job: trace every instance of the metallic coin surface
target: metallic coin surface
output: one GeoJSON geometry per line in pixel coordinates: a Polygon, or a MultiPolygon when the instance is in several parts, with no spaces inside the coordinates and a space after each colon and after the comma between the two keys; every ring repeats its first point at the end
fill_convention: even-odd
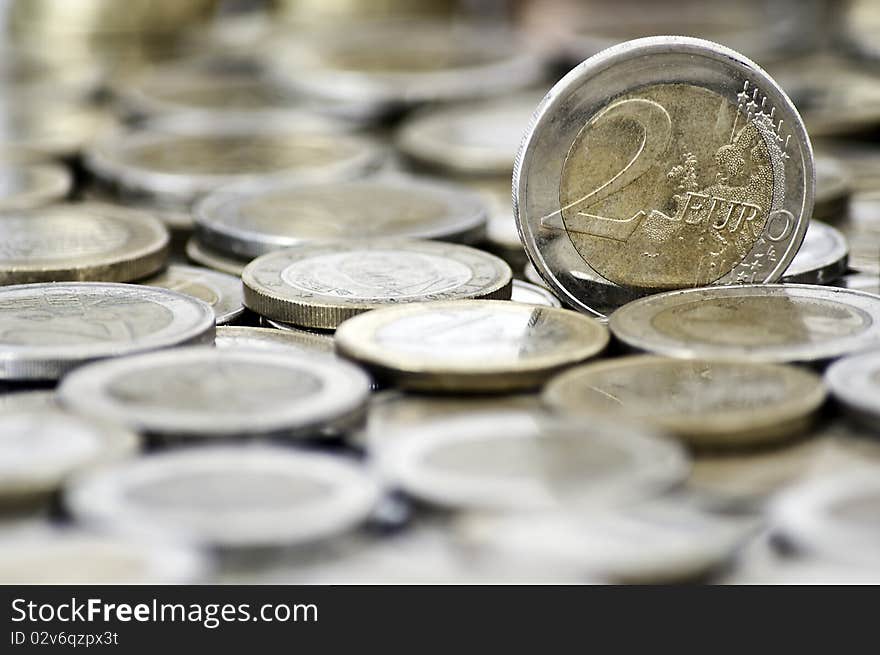
{"type": "Polygon", "coordinates": [[[215,347],[222,349],[257,349],[261,350],[288,349],[304,353],[333,355],[334,351],[333,337],[329,335],[324,335],[312,333],[301,330],[284,330],[261,327],[222,326],[217,328],[215,336],[215,347]]]}
{"type": "Polygon", "coordinates": [[[452,509],[495,510],[524,510],[547,509],[567,504],[602,505],[654,494],[679,482],[687,473],[686,457],[677,445],[641,432],[610,429],[599,423],[568,420],[527,412],[488,413],[438,420],[418,429],[418,437],[389,441],[373,454],[377,469],[388,482],[420,500],[452,509]]]}
{"type": "Polygon", "coordinates": [[[346,321],[335,333],[336,352],[367,367],[380,379],[391,381],[405,388],[442,391],[505,391],[537,387],[559,370],[581,362],[600,353],[607,345],[609,338],[607,329],[597,321],[572,311],[510,302],[468,300],[404,305],[373,311],[346,321]]]}
{"type": "Polygon", "coordinates": [[[456,185],[400,175],[384,175],[368,179],[306,185],[264,185],[257,189],[221,190],[199,203],[195,210],[196,232],[201,242],[213,249],[243,258],[250,258],[315,239],[350,239],[406,237],[471,242],[478,240],[485,230],[486,208],[479,196],[456,185]]]}
{"type": "Polygon", "coordinates": [[[82,204],[60,204],[19,211],[0,212],[0,285],[80,280],[87,281],[126,282],[149,275],[164,267],[168,257],[169,235],[164,226],[147,214],[108,205],[86,203],[82,204]]]}
{"type": "Polygon", "coordinates": [[[849,176],[841,162],[828,155],[820,155],[815,157],[815,171],[816,177],[815,200],[812,218],[834,222],[841,220],[846,212],[850,194],[850,185],[849,176]]]}
{"type": "Polygon", "coordinates": [[[465,246],[438,242],[396,239],[354,240],[321,240],[264,255],[249,263],[242,274],[246,306],[262,316],[306,327],[333,329],[346,319],[369,310],[393,304],[478,298],[505,299],[510,298],[512,273],[508,265],[493,255],[465,246]]]}
{"type": "Polygon", "coordinates": [[[46,163],[39,164],[0,164],[0,211],[21,210],[43,205],[62,200],[68,195],[72,187],[72,177],[69,171],[61,165],[46,163]]]}
{"type": "Polygon", "coordinates": [[[826,394],[821,378],[808,370],[782,365],[668,359],[654,356],[631,356],[579,366],[557,376],[545,387],[542,398],[551,409],[568,414],[596,416],[644,422],[695,447],[740,447],[775,441],[802,432],[825,399],[826,394]]]}
{"type": "Polygon", "coordinates": [[[536,111],[517,158],[514,176],[514,191],[519,229],[526,249],[538,272],[567,304],[592,312],[592,286],[573,281],[590,273],[625,288],[655,290],[737,282],[763,283],[778,280],[799,248],[812,210],[814,180],[811,145],[797,111],[775,82],[751,61],[720,45],[685,37],[652,37],[623,43],[595,56],[573,70],[549,92],[536,111]]]}
{"type": "Polygon", "coordinates": [[[851,198],[846,220],[838,223],[837,228],[842,232],[848,243],[850,250],[848,262],[850,268],[858,272],[880,274],[880,193],[874,192],[858,193],[851,198]]]}
{"type": "Polygon", "coordinates": [[[211,269],[221,272],[240,277],[249,260],[244,260],[229,256],[215,251],[205,246],[195,237],[191,237],[187,242],[185,248],[187,257],[194,262],[211,269]]]}
{"type": "Polygon", "coordinates": [[[836,283],[846,288],[865,292],[880,295],[880,274],[876,273],[855,273],[844,276],[836,283]]]}
{"type": "Polygon", "coordinates": [[[17,391],[0,395],[0,413],[40,411],[51,409],[60,410],[54,390],[30,390],[26,391],[17,391]]]}
{"type": "Polygon", "coordinates": [[[826,284],[836,281],[847,271],[849,248],[847,241],[843,234],[836,229],[817,220],[812,220],[801,246],[785,273],[782,282],[791,283],[826,284]]]}
{"type": "Polygon", "coordinates": [[[217,446],[177,450],[142,458],[80,478],[65,490],[65,504],[75,517],[85,524],[134,535],[161,536],[222,548],[240,548],[270,546],[287,546],[333,536],[351,529],[366,519],[378,499],[378,485],[362,468],[342,458],[268,445],[250,445],[241,447],[217,446]]]}
{"type": "Polygon", "coordinates": [[[363,418],[369,390],[369,378],[349,363],[286,352],[195,347],[105,361],[81,368],[65,377],[58,389],[59,400],[66,408],[126,425],[140,432],[169,439],[198,439],[207,441],[225,438],[260,436],[298,437],[315,435],[330,425],[350,425],[363,418]]]}
{"type": "Polygon", "coordinates": [[[825,380],[834,397],[857,418],[872,426],[880,423],[880,353],[869,352],[855,355],[834,362],[825,372],[825,380]]]}
{"type": "Polygon", "coordinates": [[[560,301],[548,290],[544,286],[514,279],[512,285],[511,300],[515,302],[551,307],[561,307],[560,301]]]}
{"type": "Polygon", "coordinates": [[[214,311],[217,326],[234,321],[244,312],[242,288],[240,278],[231,275],[203,268],[176,264],[172,264],[159,274],[146,280],[141,280],[140,284],[164,288],[195,297],[208,303],[214,311]]]}
{"type": "Polygon", "coordinates": [[[18,505],[44,500],[55,491],[71,476],[132,454],[140,444],[135,434],[109,424],[97,423],[64,412],[42,409],[41,410],[0,413],[0,501],[0,505],[18,505]]]}
{"type": "Polygon", "coordinates": [[[168,290],[137,285],[81,282],[18,285],[0,288],[0,380],[54,380],[70,369],[90,361],[191,343],[211,343],[214,335],[214,313],[203,301],[168,290]]]}
{"type": "Polygon", "coordinates": [[[4,102],[0,109],[0,158],[25,159],[39,159],[71,157],[77,154],[111,123],[110,116],[96,107],[80,102],[47,97],[19,98],[13,97],[11,102],[4,102]]]}
{"type": "Polygon", "coordinates": [[[617,310],[610,318],[609,326],[615,337],[629,347],[671,357],[716,359],[773,363],[792,362],[820,362],[880,345],[880,298],[871,294],[832,287],[787,284],[783,285],[748,285],[673,291],[637,300],[617,310]]]}

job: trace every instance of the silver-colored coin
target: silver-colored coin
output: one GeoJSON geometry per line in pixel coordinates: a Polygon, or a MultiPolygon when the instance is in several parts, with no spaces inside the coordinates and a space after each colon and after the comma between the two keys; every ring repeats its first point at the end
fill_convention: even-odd
{"type": "Polygon", "coordinates": [[[0,539],[0,581],[4,584],[44,584],[48,585],[71,584],[192,584],[204,579],[209,567],[206,557],[193,549],[179,545],[162,544],[92,534],[74,529],[62,530],[47,527],[41,530],[33,530],[0,539]]]}
{"type": "Polygon", "coordinates": [[[812,218],[834,222],[839,221],[845,216],[851,191],[849,177],[845,168],[841,162],[828,155],[816,155],[815,160],[815,170],[816,178],[815,201],[812,218]]]}
{"type": "MultiPolygon", "coordinates": [[[[285,330],[262,327],[221,326],[217,328],[215,338],[215,347],[222,349],[256,349],[260,350],[291,349],[301,353],[334,355],[333,337],[299,330],[285,330]]],[[[0,396],[0,406],[2,406],[2,396],[0,396]]]]}
{"type": "Polygon", "coordinates": [[[214,335],[214,313],[203,301],[168,290],[129,284],[95,283],[80,282],[19,285],[0,288],[0,380],[54,380],[70,369],[91,361],[191,343],[211,343],[214,335]]]}
{"type": "Polygon", "coordinates": [[[72,185],[72,177],[68,169],[58,164],[41,163],[39,164],[0,164],[0,211],[11,211],[27,209],[63,200],[70,192],[72,185]]]}
{"type": "Polygon", "coordinates": [[[80,369],[66,376],[58,389],[59,400],[66,408],[129,426],[137,431],[171,440],[197,439],[206,441],[239,437],[272,436],[297,438],[315,435],[333,426],[342,430],[364,419],[370,381],[364,373],[348,363],[331,359],[304,356],[299,353],[198,347],[104,361],[80,369]]]}
{"type": "Polygon", "coordinates": [[[812,220],[808,228],[803,243],[785,273],[782,281],[788,283],[827,284],[838,280],[847,270],[849,247],[847,241],[843,234],[836,229],[817,220],[812,220]]]}
{"type": "Polygon", "coordinates": [[[126,282],[153,274],[165,266],[168,257],[169,234],[161,223],[147,214],[105,204],[84,203],[51,205],[27,210],[0,212],[0,285],[81,280],[91,281],[126,282]]]}
{"type": "Polygon", "coordinates": [[[231,275],[203,268],[173,264],[156,276],[140,282],[141,284],[169,289],[200,299],[208,303],[214,311],[217,326],[232,322],[244,312],[242,287],[240,279],[231,275]]]}
{"type": "Polygon", "coordinates": [[[629,347],[671,357],[778,363],[787,362],[820,362],[880,346],[880,299],[875,295],[834,287],[786,284],[782,285],[749,285],[692,289],[669,292],[637,300],[617,310],[610,318],[609,326],[614,336],[629,347]]]}
{"type": "Polygon", "coordinates": [[[337,535],[353,528],[368,517],[379,497],[379,486],[362,468],[342,458],[268,445],[250,445],[239,447],[205,447],[173,451],[142,458],[80,478],[65,490],[65,503],[74,516],[85,524],[129,534],[168,537],[221,548],[284,547],[337,535]]]}
{"type": "Polygon", "coordinates": [[[35,97],[11,97],[12,102],[4,102],[0,107],[0,158],[19,160],[44,160],[48,158],[61,158],[74,156],[90,143],[112,123],[111,116],[103,110],[82,102],[39,95],[35,97]]]}
{"type": "Polygon", "coordinates": [[[479,196],[457,185],[402,175],[383,175],[368,179],[307,185],[299,184],[264,185],[253,189],[225,189],[207,197],[195,209],[196,233],[201,242],[211,248],[241,258],[249,258],[316,239],[411,238],[439,239],[471,243],[479,239],[485,231],[486,207],[479,196]]]}
{"type": "Polygon", "coordinates": [[[42,411],[51,409],[56,410],[60,410],[54,390],[29,390],[27,391],[17,391],[0,395],[0,413],[42,411]]]}
{"type": "Polygon", "coordinates": [[[738,282],[760,283],[778,281],[799,248],[812,210],[814,182],[811,145],[797,111],[776,83],[752,62],[723,46],[687,37],[654,37],[627,42],[604,51],[575,68],[549,92],[536,111],[516,160],[514,190],[519,231],[531,261],[554,292],[568,305],[596,314],[596,286],[579,281],[594,276],[626,289],[656,290],[738,282]]]}
{"type": "Polygon", "coordinates": [[[560,308],[561,304],[558,298],[551,293],[546,287],[539,285],[514,279],[512,283],[511,301],[527,304],[560,308]]]}
{"type": "Polygon", "coordinates": [[[240,277],[250,260],[240,259],[223,254],[206,247],[196,237],[192,237],[186,241],[185,249],[187,257],[194,262],[211,269],[228,274],[240,277]]]}
{"type": "Polygon", "coordinates": [[[844,276],[836,283],[845,288],[856,290],[876,295],[880,295],[880,274],[876,273],[855,273],[844,276]]]}
{"type": "Polygon", "coordinates": [[[605,348],[609,339],[607,329],[597,321],[572,311],[510,302],[467,300],[410,304],[376,310],[351,319],[340,326],[334,338],[338,353],[363,365],[375,373],[376,377],[409,389],[462,392],[508,391],[538,387],[558,371],[595,356],[605,348]]]}
{"type": "Polygon", "coordinates": [[[420,426],[417,437],[388,441],[373,453],[376,468],[390,484],[427,503],[453,509],[492,510],[524,510],[547,509],[571,504],[592,506],[610,504],[652,495],[681,481],[687,474],[687,458],[677,445],[641,432],[603,427],[600,423],[565,420],[535,413],[512,412],[477,414],[437,421],[420,426]]]}
{"type": "Polygon", "coordinates": [[[858,272],[880,274],[880,193],[871,192],[857,194],[852,197],[846,219],[837,225],[849,244],[850,250],[848,263],[850,268],[858,272]]]}
{"type": "Polygon", "coordinates": [[[462,245],[428,241],[396,239],[353,240],[321,240],[264,255],[251,262],[242,274],[246,307],[263,316],[305,327],[334,329],[344,320],[372,309],[395,304],[473,298],[506,299],[510,298],[512,273],[508,265],[493,255],[462,245]]]}
{"type": "Polygon", "coordinates": [[[510,193],[510,182],[508,177],[488,179],[475,178],[469,179],[469,185],[481,194],[488,207],[488,217],[484,247],[509,263],[514,270],[520,270],[528,263],[528,258],[521,242],[514,215],[510,193]]]}
{"type": "Polygon", "coordinates": [[[43,410],[11,412],[0,414],[0,505],[10,506],[30,504],[44,500],[72,476],[133,454],[139,445],[137,435],[110,424],[96,423],[65,412],[43,410]]]}
{"type": "Polygon", "coordinates": [[[835,398],[858,419],[872,427],[880,423],[880,352],[871,352],[851,356],[837,361],[828,368],[825,374],[825,380],[835,398]]]}

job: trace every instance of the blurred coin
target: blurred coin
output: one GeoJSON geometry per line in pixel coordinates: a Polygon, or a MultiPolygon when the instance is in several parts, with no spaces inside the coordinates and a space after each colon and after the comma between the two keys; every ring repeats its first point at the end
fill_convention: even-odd
{"type": "Polygon", "coordinates": [[[418,429],[418,437],[389,441],[373,454],[377,468],[387,481],[419,500],[451,509],[496,510],[526,510],[545,509],[567,505],[605,505],[643,496],[651,496],[679,482],[688,473],[685,455],[675,444],[632,430],[610,429],[594,422],[565,420],[528,412],[488,412],[426,423],[418,429]]]}
{"type": "Polygon", "coordinates": [[[521,270],[529,261],[519,235],[511,199],[510,181],[509,177],[487,179],[470,178],[469,184],[479,192],[487,203],[488,211],[488,219],[484,247],[509,263],[514,270],[521,270]]]}
{"type": "Polygon", "coordinates": [[[20,211],[0,212],[0,284],[13,284],[78,280],[116,282],[125,282],[150,275],[164,267],[168,257],[169,235],[164,226],[149,215],[118,207],[91,203],[77,204],[60,204],[20,211]]]}
{"type": "Polygon", "coordinates": [[[815,160],[816,185],[815,192],[815,201],[812,218],[817,219],[833,222],[839,221],[845,216],[851,191],[849,176],[842,163],[829,155],[816,155],[815,160]]]}
{"type": "Polygon", "coordinates": [[[837,280],[847,271],[849,249],[846,238],[836,229],[817,220],[812,220],[806,233],[803,243],[786,271],[782,281],[787,283],[828,284],[837,280]]]}
{"type": "Polygon", "coordinates": [[[876,295],[880,295],[880,274],[876,273],[854,273],[843,277],[838,282],[839,285],[849,289],[857,290],[876,295]]]}
{"type": "Polygon", "coordinates": [[[505,302],[467,300],[403,305],[373,311],[351,319],[340,326],[335,335],[336,352],[367,367],[381,380],[388,380],[404,388],[451,392],[507,391],[537,387],[560,370],[599,354],[608,343],[608,330],[597,321],[568,310],[505,302]]]}
{"type": "Polygon", "coordinates": [[[654,290],[739,282],[773,282],[781,277],[801,243],[813,205],[813,170],[810,143],[798,113],[778,85],[750,61],[723,46],[684,37],[653,37],[624,43],[593,57],[559,82],[541,102],[521,147],[514,174],[516,208],[521,237],[532,262],[554,292],[577,309],[594,313],[601,287],[577,281],[595,275],[626,290],[654,290]]]}
{"type": "Polygon", "coordinates": [[[240,279],[231,275],[197,267],[173,264],[156,276],[140,282],[145,285],[165,288],[195,297],[208,303],[214,311],[217,325],[233,322],[244,312],[241,283],[240,279]]]}
{"type": "Polygon", "coordinates": [[[45,500],[71,475],[96,467],[132,454],[139,444],[135,434],[109,424],[97,423],[73,415],[44,408],[37,410],[0,413],[0,506],[19,506],[45,500]]]}
{"type": "Polygon", "coordinates": [[[168,290],[137,285],[80,282],[19,285],[0,288],[0,378],[7,380],[54,380],[70,369],[90,361],[190,343],[212,342],[214,333],[214,313],[203,301],[168,290]]]}
{"type": "MultiPolygon", "coordinates": [[[[269,328],[254,327],[222,326],[217,328],[215,338],[215,347],[222,349],[257,349],[261,350],[290,349],[300,352],[312,354],[316,353],[332,355],[334,351],[333,336],[316,334],[303,331],[281,330],[269,328]]],[[[0,397],[0,406],[2,406],[2,397],[0,397]]]]}
{"type": "MultiPolygon", "coordinates": [[[[843,167],[852,193],[875,192],[880,188],[880,145],[871,140],[863,139],[823,139],[816,142],[818,147],[822,152],[834,157],[843,167]]],[[[819,174],[817,169],[817,185],[819,174]]]]}
{"type": "Polygon", "coordinates": [[[242,274],[246,307],[263,316],[305,327],[333,329],[346,319],[369,310],[391,304],[473,298],[506,299],[510,297],[512,273],[508,265],[493,255],[466,246],[428,241],[396,239],[364,239],[360,240],[320,240],[264,255],[251,262],[242,274]]]}
{"type": "Polygon", "coordinates": [[[314,435],[330,427],[349,427],[364,418],[370,380],[359,369],[345,362],[272,351],[206,348],[202,347],[152,353],[96,363],[65,376],[58,391],[61,404],[78,412],[125,424],[141,432],[166,439],[196,439],[208,441],[236,437],[271,436],[296,438],[314,435]]]}
{"type": "Polygon", "coordinates": [[[22,210],[63,200],[69,193],[72,187],[72,177],[68,169],[60,165],[48,163],[26,165],[0,164],[0,211],[22,210]]]}
{"type": "Polygon", "coordinates": [[[870,352],[855,355],[839,360],[831,365],[825,373],[825,380],[835,398],[855,417],[868,426],[873,428],[880,423],[880,352],[870,352]]]}
{"type": "Polygon", "coordinates": [[[194,262],[214,270],[239,277],[250,260],[234,258],[206,247],[194,236],[187,240],[185,248],[187,257],[194,262]]]}
{"type": "Polygon", "coordinates": [[[559,308],[561,305],[560,301],[548,290],[543,286],[514,279],[512,282],[511,300],[520,303],[559,308]]]}
{"type": "Polygon", "coordinates": [[[674,291],[647,297],[633,302],[617,310],[610,318],[609,326],[614,336],[629,347],[672,357],[713,359],[772,363],[789,362],[820,362],[880,345],[880,299],[874,295],[832,287],[787,284],[783,285],[747,285],[674,291]]]}
{"type": "Polygon", "coordinates": [[[334,331],[315,328],[306,328],[297,326],[292,324],[274,320],[261,316],[259,319],[259,326],[266,328],[271,328],[277,330],[302,334],[315,335],[332,341],[333,337],[334,331]]]}
{"type": "Polygon", "coordinates": [[[865,273],[880,274],[880,193],[859,193],[851,198],[849,210],[845,221],[838,224],[838,228],[844,235],[850,247],[848,263],[850,268],[856,271],[865,273]]]}
{"type": "Polygon", "coordinates": [[[177,450],[142,458],[80,478],[64,492],[66,505],[75,517],[86,525],[135,535],[167,537],[221,548],[282,547],[333,536],[353,528],[366,519],[379,497],[378,485],[362,468],[342,458],[268,445],[250,445],[241,447],[205,447],[177,450]]]}
{"type": "Polygon", "coordinates": [[[257,189],[222,190],[207,197],[195,210],[196,231],[200,242],[216,250],[241,258],[251,258],[286,247],[294,246],[313,239],[341,238],[348,239],[406,237],[472,242],[481,237],[485,229],[486,208],[477,195],[455,185],[411,177],[386,175],[369,179],[329,183],[261,186],[257,189]]]}
{"type": "Polygon", "coordinates": [[[25,391],[18,391],[0,395],[0,412],[5,413],[26,411],[24,412],[34,411],[41,412],[48,409],[60,410],[54,390],[29,390],[25,391]]]}
{"type": "Polygon", "coordinates": [[[825,389],[819,376],[807,370],[787,366],[750,363],[717,362],[702,360],[675,360],[651,356],[631,356],[579,366],[557,376],[545,387],[542,398],[552,409],[571,414],[637,420],[698,447],[740,447],[774,441],[801,434],[825,399],[825,389]]]}
{"type": "Polygon", "coordinates": [[[94,139],[110,122],[110,116],[94,106],[50,96],[46,97],[39,96],[29,98],[6,94],[0,102],[0,157],[5,159],[62,158],[75,156],[94,139]]]}

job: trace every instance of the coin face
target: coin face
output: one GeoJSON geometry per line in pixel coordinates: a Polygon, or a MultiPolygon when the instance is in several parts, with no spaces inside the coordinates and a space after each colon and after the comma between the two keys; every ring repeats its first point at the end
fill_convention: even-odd
{"type": "Polygon", "coordinates": [[[505,412],[474,415],[432,422],[421,427],[417,438],[391,440],[374,454],[375,464],[387,481],[419,500],[453,509],[496,510],[524,510],[547,509],[570,503],[581,505],[605,504],[656,492],[681,480],[687,470],[686,460],[681,450],[673,444],[636,431],[606,430],[599,423],[563,420],[527,412],[505,412]]]}
{"type": "Polygon", "coordinates": [[[486,207],[477,195],[455,185],[408,177],[387,175],[364,180],[306,185],[278,184],[251,190],[223,190],[206,198],[195,209],[197,237],[209,247],[243,258],[250,258],[315,239],[411,237],[471,242],[483,235],[486,219],[486,207]]]}
{"type": "Polygon", "coordinates": [[[684,37],[650,37],[615,46],[581,64],[552,89],[539,106],[518,155],[514,183],[517,218],[524,245],[538,272],[568,303],[585,310],[592,309],[591,285],[578,285],[571,280],[591,273],[622,287],[653,290],[716,284],[773,282],[780,277],[801,244],[813,203],[813,171],[811,145],[796,110],[772,79],[747,59],[717,44],[684,37]]]}
{"type": "Polygon", "coordinates": [[[837,229],[814,219],[810,224],[801,247],[786,271],[783,279],[785,282],[819,284],[827,284],[835,281],[846,272],[849,250],[846,238],[837,229]]]}
{"type": "Polygon", "coordinates": [[[520,280],[514,279],[512,285],[511,300],[515,302],[550,307],[561,307],[560,301],[548,290],[545,287],[520,280]]]}
{"type": "Polygon", "coordinates": [[[108,205],[84,203],[80,204],[60,204],[27,210],[0,212],[0,285],[76,280],[124,282],[150,275],[164,266],[168,256],[169,236],[164,226],[147,214],[108,205]]]}
{"type": "Polygon", "coordinates": [[[880,416],[880,355],[876,353],[865,353],[851,356],[833,363],[826,372],[825,379],[835,398],[854,414],[857,418],[870,425],[875,424],[880,416]]]}
{"type": "Polygon", "coordinates": [[[610,318],[609,326],[615,337],[630,347],[672,357],[764,362],[804,362],[823,361],[880,345],[880,300],[872,294],[831,287],[786,284],[782,285],[750,285],[673,291],[637,300],[617,310],[610,318]]]}
{"type": "Polygon", "coordinates": [[[227,437],[262,436],[302,437],[316,435],[329,424],[350,425],[363,418],[369,390],[369,378],[358,369],[344,362],[295,354],[241,349],[215,349],[202,347],[154,353],[102,362],[85,367],[65,377],[57,393],[62,404],[79,412],[128,425],[139,431],[169,439],[195,438],[209,440],[227,437]]]}
{"type": "Polygon", "coordinates": [[[48,163],[20,165],[5,164],[0,166],[0,211],[23,210],[61,200],[70,192],[72,185],[72,178],[70,173],[64,166],[48,163]]]}
{"type": "Polygon", "coordinates": [[[202,300],[209,304],[214,311],[217,325],[225,324],[233,321],[244,312],[241,283],[240,279],[231,275],[198,267],[173,264],[156,276],[140,282],[145,285],[170,289],[202,300]]]}
{"type": "Polygon", "coordinates": [[[203,301],[168,290],[136,285],[103,283],[52,283],[9,286],[0,288],[0,378],[8,380],[54,380],[69,369],[89,361],[189,343],[211,343],[214,335],[214,313],[203,301]]]}
{"type": "Polygon", "coordinates": [[[598,362],[574,368],[556,377],[546,386],[542,397],[549,407],[565,413],[636,420],[675,436],[696,447],[739,447],[778,440],[802,432],[809,420],[825,400],[825,389],[819,376],[804,369],[779,365],[671,359],[651,356],[634,356],[598,362]]]}
{"type": "Polygon", "coordinates": [[[262,316],[307,327],[334,329],[345,319],[360,313],[390,304],[477,298],[506,299],[510,297],[512,273],[508,265],[497,257],[466,246],[429,241],[374,239],[357,241],[339,240],[323,240],[263,255],[250,263],[242,274],[246,306],[262,316]]]}
{"type": "Polygon", "coordinates": [[[292,545],[328,537],[347,531],[366,519],[380,495],[377,484],[362,468],[342,458],[304,452],[278,446],[205,447],[172,451],[143,458],[81,478],[65,490],[65,503],[75,517],[87,524],[134,535],[173,538],[208,546],[233,548],[292,545]]]}
{"type": "Polygon", "coordinates": [[[256,349],[260,350],[291,349],[301,353],[333,355],[334,349],[333,336],[313,333],[302,330],[284,330],[260,327],[222,326],[217,328],[215,338],[215,347],[222,349],[256,349]]]}
{"type": "Polygon", "coordinates": [[[597,355],[608,343],[608,330],[597,321],[567,310],[506,302],[467,300],[461,301],[422,303],[376,310],[345,322],[336,332],[335,341],[337,352],[368,367],[381,379],[386,379],[406,388],[445,391],[502,391],[537,387],[557,371],[597,355]]]}
{"type": "Polygon", "coordinates": [[[187,242],[185,248],[187,257],[194,262],[211,269],[221,272],[240,277],[248,261],[234,257],[219,253],[205,246],[196,237],[191,237],[187,242]]]}

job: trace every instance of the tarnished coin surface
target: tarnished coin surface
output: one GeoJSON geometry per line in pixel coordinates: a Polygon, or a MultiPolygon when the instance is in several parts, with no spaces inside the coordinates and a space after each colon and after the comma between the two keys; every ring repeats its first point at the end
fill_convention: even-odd
{"type": "Polygon", "coordinates": [[[264,436],[295,437],[312,436],[331,427],[347,427],[363,419],[369,390],[369,379],[362,371],[346,362],[303,356],[298,353],[197,347],[104,361],[80,369],[65,377],[58,390],[60,403],[76,411],[127,425],[141,432],[169,439],[217,440],[222,438],[264,436]]]}
{"type": "Polygon", "coordinates": [[[265,185],[250,191],[243,189],[220,190],[199,203],[195,211],[196,231],[200,241],[213,249],[243,258],[250,258],[315,239],[350,239],[404,237],[435,239],[472,243],[481,237],[485,229],[486,207],[478,195],[456,185],[401,175],[383,175],[367,179],[307,185],[265,185]]]}
{"type": "Polygon", "coordinates": [[[43,205],[62,200],[68,195],[72,187],[72,177],[69,171],[61,165],[49,163],[39,164],[0,164],[0,211],[21,210],[43,205]]]}
{"type": "Polygon", "coordinates": [[[215,347],[222,349],[285,349],[292,349],[296,351],[312,354],[323,354],[332,355],[334,351],[333,336],[313,333],[302,330],[284,330],[262,327],[222,326],[217,328],[215,336],[215,347]]]}
{"type": "Polygon", "coordinates": [[[686,37],[653,37],[627,42],[603,51],[575,68],[549,92],[536,111],[518,155],[513,179],[518,224],[526,250],[539,273],[566,303],[585,311],[593,311],[593,285],[577,284],[578,277],[594,275],[625,288],[656,290],[717,284],[774,282],[780,278],[802,242],[813,204],[814,178],[811,145],[797,111],[775,82],[751,61],[717,44],[686,37]]]}
{"type": "Polygon", "coordinates": [[[25,210],[0,212],[0,284],[13,284],[78,280],[91,281],[125,282],[151,275],[164,266],[168,258],[169,236],[166,227],[147,214],[105,204],[82,203],[52,205],[25,210]]]}
{"type": "Polygon", "coordinates": [[[165,289],[126,284],[80,282],[19,285],[0,288],[0,380],[54,380],[70,369],[90,361],[190,343],[211,343],[214,335],[214,315],[209,305],[200,300],[165,289]]]}
{"type": "Polygon", "coordinates": [[[870,352],[855,355],[839,360],[831,365],[825,373],[825,379],[834,397],[857,418],[871,426],[880,424],[880,352],[870,352]]]}
{"type": "Polygon", "coordinates": [[[851,189],[849,177],[845,168],[837,159],[827,155],[818,155],[815,159],[815,172],[816,178],[815,201],[812,219],[826,220],[833,223],[841,220],[846,213],[851,189]]]}
{"type": "Polygon", "coordinates": [[[39,410],[0,413],[0,505],[20,505],[44,500],[72,475],[132,454],[139,445],[136,435],[113,425],[93,422],[68,413],[43,408],[39,410]]]}
{"type": "Polygon", "coordinates": [[[803,242],[800,248],[785,273],[782,281],[789,283],[826,284],[836,281],[847,271],[849,248],[846,238],[837,229],[814,219],[810,224],[803,242]]]}
{"type": "Polygon", "coordinates": [[[249,263],[242,274],[246,306],[262,316],[306,327],[333,329],[346,319],[369,310],[392,304],[477,298],[506,299],[510,298],[512,273],[508,265],[493,255],[465,246],[438,242],[396,239],[353,240],[321,240],[264,255],[249,263]]]}
{"type": "Polygon", "coordinates": [[[529,412],[490,412],[431,422],[419,428],[417,437],[389,441],[373,453],[375,465],[388,482],[422,501],[454,509],[493,510],[525,510],[546,509],[567,504],[605,504],[652,495],[679,482],[687,473],[687,458],[677,445],[638,431],[611,429],[598,423],[556,418],[529,412]]]}
{"type": "Polygon", "coordinates": [[[543,286],[514,279],[512,285],[511,300],[515,302],[551,307],[562,307],[559,299],[543,286]]]}
{"type": "Polygon", "coordinates": [[[579,366],[557,376],[545,387],[542,397],[546,404],[554,410],[575,415],[600,416],[644,422],[695,447],[740,447],[774,441],[802,433],[815,413],[825,400],[825,389],[820,376],[805,369],[773,364],[718,362],[703,360],[680,360],[651,356],[631,356],[579,366]]]}
{"type": "Polygon", "coordinates": [[[142,458],[80,478],[65,490],[65,503],[74,516],[86,524],[128,534],[173,538],[221,548],[239,548],[292,545],[328,537],[347,531],[366,519],[380,495],[378,485],[362,468],[342,458],[268,445],[250,445],[241,447],[219,446],[177,450],[142,458]]]}
{"type": "Polygon", "coordinates": [[[221,272],[240,277],[249,260],[232,257],[215,251],[205,246],[196,237],[191,237],[187,242],[185,248],[187,257],[194,262],[211,269],[221,272]]]}
{"type": "Polygon", "coordinates": [[[376,310],[351,319],[340,326],[334,338],[337,352],[364,365],[378,377],[406,388],[460,392],[517,390],[537,387],[559,370],[581,362],[600,353],[609,342],[608,330],[597,321],[572,311],[510,302],[468,300],[411,304],[376,310]]]}
{"type": "Polygon", "coordinates": [[[822,362],[855,352],[880,346],[880,298],[871,294],[834,287],[788,284],[784,285],[749,285],[682,290],[664,293],[637,300],[617,310],[610,318],[609,326],[615,337],[631,348],[679,358],[700,358],[773,363],[792,362],[822,362]]]}
{"type": "Polygon", "coordinates": [[[156,276],[140,282],[141,284],[169,289],[200,299],[208,303],[214,311],[217,325],[228,323],[239,317],[244,311],[241,282],[238,277],[204,268],[173,264],[156,276]]]}

